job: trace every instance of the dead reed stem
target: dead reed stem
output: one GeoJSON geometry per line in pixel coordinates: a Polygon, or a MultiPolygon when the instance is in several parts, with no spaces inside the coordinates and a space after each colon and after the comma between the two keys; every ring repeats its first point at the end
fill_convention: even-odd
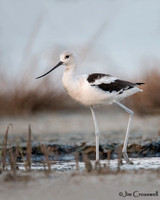
{"type": "Polygon", "coordinates": [[[88,56],[88,55],[91,51],[92,50],[94,45],[95,45],[97,41],[101,36],[104,32],[104,31],[106,28],[106,26],[108,22],[105,20],[96,31],[86,44],[82,49],[81,47],[81,54],[80,52],[81,56],[81,65],[83,61],[84,62],[88,56]]]}
{"type": "Polygon", "coordinates": [[[118,149],[118,159],[117,168],[117,172],[120,172],[120,167],[123,163],[122,162],[122,150],[121,145],[118,149]]]}
{"type": "Polygon", "coordinates": [[[9,157],[11,168],[12,171],[14,176],[16,175],[16,162],[14,156],[13,157],[12,147],[10,147],[9,150],[9,157]]]}
{"type": "Polygon", "coordinates": [[[18,151],[21,157],[24,164],[25,169],[27,172],[27,163],[26,165],[25,161],[22,149],[21,148],[19,145],[17,145],[18,151]]]}
{"type": "Polygon", "coordinates": [[[3,144],[2,153],[2,157],[1,155],[2,159],[2,165],[3,171],[5,169],[6,165],[7,150],[7,146],[8,136],[9,128],[11,125],[12,124],[8,125],[5,133],[3,144]]]}
{"type": "Polygon", "coordinates": [[[86,172],[90,173],[93,169],[91,161],[89,160],[86,154],[83,154],[83,160],[85,164],[85,166],[86,172]]]}
{"type": "Polygon", "coordinates": [[[76,168],[77,173],[79,170],[79,154],[77,153],[75,153],[75,156],[76,168]]]}
{"type": "Polygon", "coordinates": [[[17,144],[16,146],[15,158],[15,162],[16,164],[17,160],[19,153],[19,149],[17,144]]]}
{"type": "Polygon", "coordinates": [[[31,155],[32,151],[31,142],[31,128],[30,123],[28,129],[28,134],[27,147],[27,168],[29,172],[31,169],[31,155]]]}
{"type": "Polygon", "coordinates": [[[48,171],[51,171],[51,169],[48,153],[47,155],[47,151],[44,145],[45,144],[41,144],[41,150],[45,157],[48,168],[48,171]]]}
{"type": "Polygon", "coordinates": [[[101,165],[99,160],[98,159],[95,163],[95,168],[96,172],[101,173],[101,165]]]}
{"type": "Polygon", "coordinates": [[[108,149],[107,158],[108,162],[108,166],[110,166],[111,153],[110,149],[109,151],[108,149]]]}

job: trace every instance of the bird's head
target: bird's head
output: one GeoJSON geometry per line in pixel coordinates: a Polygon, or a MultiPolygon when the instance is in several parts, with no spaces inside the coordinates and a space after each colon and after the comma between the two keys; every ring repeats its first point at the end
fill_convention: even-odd
{"type": "Polygon", "coordinates": [[[63,62],[64,66],[65,64],[68,69],[69,67],[70,66],[75,65],[77,62],[77,57],[74,52],[70,50],[67,50],[63,52],[60,56],[60,61],[63,62]]]}
{"type": "Polygon", "coordinates": [[[60,60],[58,64],[54,66],[51,70],[44,74],[36,78],[36,79],[41,78],[44,76],[45,76],[58,67],[62,65],[65,65],[66,66],[66,70],[73,69],[74,69],[77,63],[77,57],[74,52],[70,50],[67,50],[63,52],[60,56],[60,60]]]}

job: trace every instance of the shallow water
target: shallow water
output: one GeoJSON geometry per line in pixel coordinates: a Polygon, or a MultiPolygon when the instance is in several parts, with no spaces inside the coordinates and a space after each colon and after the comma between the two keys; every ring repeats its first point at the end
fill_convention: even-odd
{"type": "MultiPolygon", "coordinates": [[[[35,142],[43,141],[51,143],[52,142],[62,144],[75,144],[88,141],[87,142],[92,144],[95,143],[95,139],[94,128],[93,120],[90,111],[87,109],[82,109],[81,111],[77,110],[73,111],[60,111],[52,113],[42,113],[35,115],[31,115],[20,117],[17,116],[13,117],[0,117],[0,139],[3,139],[6,128],[10,123],[14,125],[9,132],[9,139],[12,140],[16,140],[16,139],[22,143],[27,140],[28,134],[28,124],[32,125],[31,126],[32,132],[32,141],[37,141],[35,142]]],[[[127,126],[128,118],[128,114],[120,110],[114,106],[108,106],[107,108],[111,110],[103,110],[99,108],[95,109],[96,115],[100,130],[100,143],[104,144],[110,142],[123,142],[125,135],[127,126]]],[[[129,143],[138,143],[140,144],[145,141],[150,141],[157,140],[160,136],[160,116],[139,116],[135,114],[131,128],[131,133],[129,139],[129,143]]]]}
{"type": "MultiPolygon", "coordinates": [[[[134,164],[133,165],[125,163],[125,161],[124,160],[123,165],[120,166],[120,169],[125,170],[129,170],[148,169],[159,169],[160,167],[160,158],[156,157],[152,157],[150,158],[134,158],[130,160],[132,160],[134,164]]],[[[77,170],[77,163],[74,161],[67,162],[63,161],[58,161],[51,164],[51,170],[62,171],[72,170],[73,171],[77,170]]],[[[116,159],[114,159],[109,162],[107,161],[109,160],[101,160],[100,162],[101,166],[103,166],[105,165],[110,167],[110,169],[115,170],[117,169],[118,165],[118,160],[116,159]]],[[[44,170],[44,165],[41,163],[32,163],[31,168],[33,170],[44,170]]],[[[81,171],[85,170],[85,163],[83,162],[78,162],[78,170],[81,171]]],[[[25,168],[23,164],[21,163],[17,163],[18,166],[20,170],[25,170],[25,168]]],[[[92,166],[96,165],[95,164],[95,161],[91,161],[92,166]]],[[[45,169],[48,169],[47,165],[46,167],[45,165],[45,169]]]]}

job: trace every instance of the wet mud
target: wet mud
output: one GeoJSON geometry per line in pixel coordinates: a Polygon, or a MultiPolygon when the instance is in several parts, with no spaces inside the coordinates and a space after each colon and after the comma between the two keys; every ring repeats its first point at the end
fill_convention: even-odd
{"type": "MultiPolygon", "coordinates": [[[[44,145],[45,146],[45,150],[48,155],[50,161],[71,161],[75,160],[75,155],[79,161],[83,161],[84,156],[88,156],[86,157],[91,160],[95,160],[95,145],[90,145],[86,143],[81,143],[80,145],[74,144],[76,145],[57,144],[53,143],[49,143],[44,145]]],[[[138,144],[132,144],[128,146],[127,150],[129,157],[133,158],[142,157],[160,157],[160,140],[156,141],[152,141],[142,145],[138,144]]],[[[115,159],[119,157],[121,153],[123,145],[124,144],[116,143],[109,143],[111,144],[105,143],[107,144],[102,144],[99,149],[100,151],[100,158],[101,160],[108,159],[108,157],[111,159],[115,159]]],[[[44,153],[42,150],[41,145],[42,144],[39,143],[32,145],[31,152],[31,158],[32,162],[42,162],[45,158],[44,153]]],[[[26,145],[21,145],[18,149],[17,161],[22,162],[27,156],[27,149],[26,145]]],[[[17,147],[13,146],[12,148],[14,155],[16,152],[17,147]]]]}

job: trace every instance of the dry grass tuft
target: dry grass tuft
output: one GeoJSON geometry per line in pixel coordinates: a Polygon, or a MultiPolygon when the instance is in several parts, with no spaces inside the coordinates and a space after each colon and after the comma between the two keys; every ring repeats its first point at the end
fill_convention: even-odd
{"type": "Polygon", "coordinates": [[[26,165],[28,169],[29,172],[31,169],[31,156],[32,152],[31,137],[31,126],[29,125],[28,129],[28,133],[27,148],[27,156],[26,165]]]}
{"type": "Polygon", "coordinates": [[[120,152],[120,148],[119,151],[117,166],[117,170],[112,169],[110,165],[110,161],[111,157],[110,157],[111,155],[109,151],[107,158],[108,160],[108,164],[104,164],[102,165],[99,160],[97,161],[95,161],[94,165],[88,158],[86,154],[83,155],[83,160],[85,164],[85,170],[87,174],[96,175],[102,175],[115,174],[115,175],[119,173],[124,173],[125,171],[121,169],[122,164],[123,166],[122,159],[122,154],[120,152]]]}
{"type": "MultiPolygon", "coordinates": [[[[45,161],[46,161],[48,168],[48,170],[46,171],[51,172],[51,165],[50,165],[50,160],[49,159],[48,153],[44,144],[41,144],[41,150],[45,157],[45,161]]],[[[45,165],[44,165],[45,166],[45,165]]],[[[44,168],[45,168],[45,167],[44,168]]]]}
{"type": "MultiPolygon", "coordinates": [[[[31,114],[42,111],[53,111],[57,109],[75,109],[79,108],[77,103],[75,103],[69,98],[67,94],[57,88],[56,83],[48,77],[38,82],[33,83],[30,78],[31,71],[24,75],[18,83],[13,80],[9,83],[8,80],[1,76],[0,77],[0,115],[12,115],[27,114],[31,114]]],[[[136,111],[140,114],[147,114],[160,113],[160,82],[159,84],[160,77],[160,73],[157,68],[150,70],[147,74],[147,72],[143,75],[141,79],[146,84],[141,86],[144,92],[140,92],[134,95],[125,101],[132,107],[134,106],[136,111]]]]}
{"type": "MultiPolygon", "coordinates": [[[[1,92],[0,90],[0,114],[3,115],[10,115],[27,114],[31,114],[39,111],[43,111],[43,110],[47,111],[58,109],[65,107],[65,98],[64,94],[58,93],[54,87],[50,87],[50,82],[44,81],[42,81],[38,86],[33,88],[25,86],[25,85],[20,83],[21,86],[16,86],[13,82],[12,87],[13,87],[11,91],[11,89],[7,92],[1,92]]],[[[1,87],[3,87],[2,84],[1,87]]]]}
{"type": "Polygon", "coordinates": [[[7,153],[7,149],[8,135],[9,129],[11,125],[8,125],[6,130],[3,142],[2,147],[2,156],[1,154],[2,163],[3,171],[6,167],[6,163],[7,153]]]}
{"type": "MultiPolygon", "coordinates": [[[[50,77],[46,77],[37,83],[39,84],[37,86],[35,82],[33,84],[33,74],[37,73],[37,69],[39,69],[40,63],[45,56],[47,62],[46,66],[49,66],[53,64],[57,58],[55,58],[55,54],[62,50],[60,46],[54,47],[46,52],[40,52],[36,54],[33,54],[33,47],[40,29],[43,23],[44,16],[42,13],[37,19],[34,25],[27,43],[22,54],[23,54],[21,62],[21,69],[23,69],[23,74],[18,74],[18,78],[16,77],[17,80],[10,80],[7,76],[7,74],[11,77],[11,73],[7,73],[6,74],[4,69],[0,71],[0,115],[13,115],[31,113],[31,114],[40,111],[53,111],[56,109],[71,108],[78,108],[77,104],[74,104],[62,91],[61,93],[57,92],[57,86],[56,82],[51,81],[50,77]]],[[[153,70],[143,75],[142,80],[147,83],[143,87],[145,92],[139,93],[131,97],[136,108],[139,113],[160,113],[160,96],[159,94],[160,86],[159,82],[160,78],[160,74],[157,70],[153,70]]],[[[108,20],[105,20],[97,29],[87,42],[79,50],[78,48],[81,63],[85,61],[88,55],[93,51],[93,47],[104,32],[108,25],[108,20]]]]}
{"type": "MultiPolygon", "coordinates": [[[[56,109],[61,109],[69,107],[76,107],[73,101],[68,100],[69,98],[61,92],[61,93],[57,92],[57,86],[56,82],[51,81],[49,77],[46,77],[40,81],[38,86],[35,86],[35,82],[33,85],[33,76],[39,67],[40,62],[45,58],[47,62],[46,66],[52,66],[53,62],[55,65],[55,59],[56,61],[55,55],[57,52],[61,52],[62,48],[58,46],[44,52],[40,52],[36,54],[33,54],[33,47],[40,29],[43,23],[44,16],[42,13],[37,19],[30,33],[30,36],[22,53],[21,67],[23,70],[23,74],[19,74],[17,80],[13,80],[7,79],[7,73],[3,70],[0,71],[0,115],[13,115],[30,113],[34,113],[40,111],[52,111],[56,109]]],[[[103,24],[100,25],[89,41],[85,44],[83,48],[79,50],[81,57],[81,61],[83,62],[88,54],[92,51],[93,46],[100,36],[104,31],[108,23],[109,22],[105,20],[103,24]]]]}
{"type": "Polygon", "coordinates": [[[160,72],[157,67],[156,69],[153,69],[147,73],[145,73],[142,77],[142,79],[145,83],[146,84],[141,87],[143,90],[142,94],[141,92],[140,92],[136,94],[131,97],[133,105],[134,105],[137,112],[141,114],[156,114],[160,113],[160,72]]]}

